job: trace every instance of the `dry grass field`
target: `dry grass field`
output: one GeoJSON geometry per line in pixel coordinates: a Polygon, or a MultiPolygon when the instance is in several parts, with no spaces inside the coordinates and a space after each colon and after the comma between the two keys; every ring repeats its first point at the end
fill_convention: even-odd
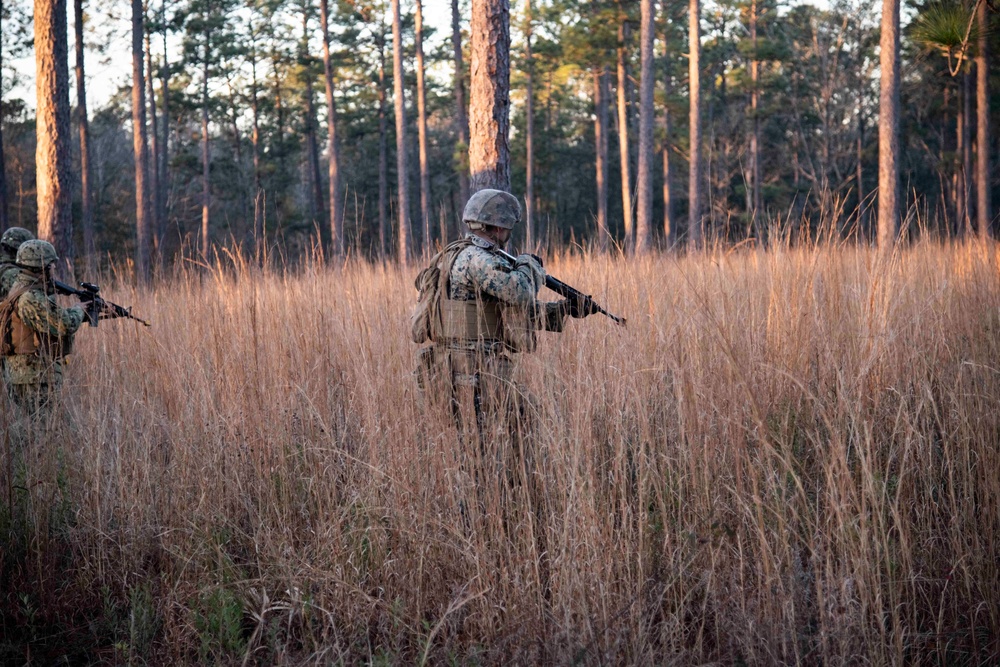
{"type": "Polygon", "coordinates": [[[745,250],[623,261],[597,256],[554,256],[549,270],[629,319],[625,330],[598,316],[570,323],[565,334],[542,334],[538,353],[519,358],[519,372],[538,409],[532,443],[541,508],[515,492],[506,503],[459,472],[466,452],[447,416],[426,408],[412,378],[416,348],[407,335],[415,271],[350,262],[345,268],[262,273],[233,261],[175,277],[147,292],[109,284],[106,295],[153,321],[149,330],[121,320],[80,332],[57,417],[40,432],[25,432],[4,413],[6,441],[25,440],[23,456],[0,472],[0,662],[143,664],[804,664],[996,664],[1000,659],[1000,248],[926,242],[888,258],[854,245],[745,250]]]}

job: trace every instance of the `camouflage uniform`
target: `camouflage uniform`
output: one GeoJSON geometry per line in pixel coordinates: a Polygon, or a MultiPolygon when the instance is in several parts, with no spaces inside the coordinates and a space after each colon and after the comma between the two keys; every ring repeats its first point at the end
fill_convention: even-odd
{"type": "Polygon", "coordinates": [[[24,228],[12,227],[5,231],[0,239],[0,301],[6,298],[20,270],[16,263],[16,254],[19,247],[23,242],[34,239],[33,234],[24,228]]]}
{"type": "Polygon", "coordinates": [[[23,268],[15,280],[8,298],[17,298],[12,305],[12,325],[13,353],[3,358],[3,375],[10,397],[28,414],[37,415],[47,407],[53,393],[61,386],[65,360],[70,351],[74,335],[85,319],[84,310],[78,306],[63,308],[57,304],[49,281],[45,280],[42,272],[23,268]]]}

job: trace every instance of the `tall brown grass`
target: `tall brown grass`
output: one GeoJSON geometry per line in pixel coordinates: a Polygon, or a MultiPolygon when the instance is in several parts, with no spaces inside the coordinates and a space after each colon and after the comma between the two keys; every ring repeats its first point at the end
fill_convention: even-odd
{"type": "Polygon", "coordinates": [[[342,663],[769,664],[989,664],[1000,660],[1000,256],[997,246],[919,244],[885,258],[866,248],[830,245],[618,260],[600,256],[560,256],[548,268],[630,319],[625,330],[600,317],[572,322],[562,335],[542,334],[539,353],[519,358],[520,374],[540,413],[532,444],[544,512],[512,497],[503,522],[497,496],[486,494],[488,517],[472,511],[484,494],[459,473],[465,451],[448,417],[426,409],[412,379],[415,350],[407,335],[415,271],[357,263],[284,275],[221,261],[212,272],[182,274],[150,291],[107,290],[154,322],[150,330],[122,321],[81,332],[62,395],[61,416],[28,443],[23,472],[3,494],[0,571],[7,656],[50,655],[76,643],[87,658],[113,662],[342,663]],[[537,530],[544,536],[551,582],[543,587],[537,530]]]}

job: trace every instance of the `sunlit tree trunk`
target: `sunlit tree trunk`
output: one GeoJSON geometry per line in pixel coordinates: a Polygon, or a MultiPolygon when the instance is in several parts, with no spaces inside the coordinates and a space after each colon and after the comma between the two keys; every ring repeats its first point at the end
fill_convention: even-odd
{"type": "Polygon", "coordinates": [[[604,65],[594,68],[593,77],[595,108],[595,142],[596,164],[597,224],[597,238],[598,246],[602,252],[607,251],[610,240],[610,231],[608,225],[608,186],[609,168],[608,161],[609,141],[608,137],[609,117],[608,92],[608,76],[607,69],[604,65]]]}
{"type": "Polygon", "coordinates": [[[534,222],[534,105],[533,83],[534,67],[532,49],[532,29],[531,0],[525,0],[525,50],[527,82],[526,91],[526,179],[525,206],[525,246],[532,249],[536,241],[534,222]]]}
{"type": "Polygon", "coordinates": [[[760,137],[759,102],[759,60],[757,54],[757,35],[758,9],[757,0],[751,0],[749,23],[750,38],[753,51],[750,65],[751,81],[751,116],[752,130],[750,140],[750,152],[752,191],[751,224],[757,237],[761,238],[760,217],[762,213],[761,190],[760,137]]]}
{"type": "Polygon", "coordinates": [[[689,176],[689,207],[688,236],[691,244],[695,247],[700,247],[704,240],[704,227],[701,210],[701,177],[702,139],[700,109],[700,13],[699,0],[689,0],[689,131],[690,141],[689,176]]]}
{"type": "Polygon", "coordinates": [[[409,221],[408,176],[406,152],[406,129],[403,62],[400,5],[400,0],[392,0],[393,24],[394,94],[397,152],[397,193],[398,236],[398,258],[401,264],[406,264],[412,252],[411,243],[412,234],[409,221]]]}
{"type": "Polygon", "coordinates": [[[71,179],[70,130],[67,17],[65,0],[34,0],[34,38],[36,69],[36,174],[38,237],[53,242],[65,270],[71,266],[73,256],[71,202],[72,183],[71,179]]]}
{"type": "Polygon", "coordinates": [[[473,0],[470,26],[471,44],[470,151],[471,191],[492,188],[510,191],[509,126],[510,32],[509,27],[509,0],[473,0]]]}
{"type": "Polygon", "coordinates": [[[132,0],[132,60],[133,70],[132,103],[133,145],[135,160],[136,250],[136,269],[139,279],[143,281],[149,279],[150,237],[151,228],[150,211],[150,196],[148,143],[146,123],[145,85],[143,47],[144,15],[142,0],[132,0]]]}
{"type": "Polygon", "coordinates": [[[640,55],[640,101],[638,170],[637,179],[638,201],[636,227],[636,252],[642,254],[650,251],[652,243],[653,213],[653,131],[654,109],[653,101],[654,83],[654,57],[653,50],[655,19],[653,0],[641,0],[640,55]]]}
{"type": "Polygon", "coordinates": [[[82,0],[74,0],[75,43],[75,68],[77,99],[77,116],[80,150],[81,210],[81,217],[84,247],[84,253],[89,263],[93,260],[95,249],[90,172],[90,136],[86,97],[85,71],[84,64],[83,13],[82,0]]]}
{"type": "Polygon", "coordinates": [[[672,118],[670,111],[670,97],[673,91],[672,78],[672,69],[669,58],[669,43],[665,34],[663,44],[663,54],[666,65],[664,81],[665,101],[662,125],[664,138],[662,147],[663,179],[662,189],[664,202],[663,241],[665,248],[671,248],[675,242],[674,211],[672,192],[671,151],[673,133],[672,118]]]}
{"type": "Polygon", "coordinates": [[[311,7],[304,2],[302,10],[302,25],[303,31],[300,51],[302,63],[302,71],[305,85],[304,89],[306,113],[305,125],[312,197],[312,208],[315,214],[314,222],[319,228],[321,243],[325,253],[331,252],[332,230],[326,219],[325,204],[322,189],[322,181],[319,164],[319,155],[313,79],[312,63],[308,48],[309,31],[308,22],[311,7]]]}
{"type": "Polygon", "coordinates": [[[881,71],[879,121],[879,182],[878,245],[882,248],[889,248],[896,240],[899,225],[898,180],[898,158],[899,154],[898,131],[899,107],[899,0],[883,0],[880,47],[880,67],[881,71]]]}
{"type": "Polygon", "coordinates": [[[452,42],[454,58],[454,80],[453,84],[456,110],[455,121],[459,145],[458,149],[460,154],[457,167],[459,182],[459,219],[469,196],[468,152],[469,144],[469,131],[466,111],[464,69],[458,0],[452,0],[452,42]]]}
{"type": "Polygon", "coordinates": [[[203,35],[204,43],[202,70],[202,95],[201,116],[202,144],[201,148],[202,156],[202,201],[201,252],[203,259],[208,259],[209,243],[210,169],[210,150],[209,143],[208,110],[209,99],[208,92],[209,68],[209,36],[207,32],[203,35]]]}
{"type": "Polygon", "coordinates": [[[979,2],[977,13],[978,31],[978,47],[975,60],[977,77],[977,157],[976,172],[977,194],[977,229],[979,237],[985,240],[989,237],[992,218],[990,190],[990,154],[989,125],[990,121],[989,108],[990,101],[988,89],[989,71],[989,42],[987,2],[979,2]]]}
{"type": "Polygon", "coordinates": [[[631,251],[634,237],[629,146],[628,121],[628,94],[627,43],[629,38],[630,28],[627,18],[619,2],[619,16],[617,58],[617,103],[620,169],[624,232],[624,246],[627,252],[631,251]]]}

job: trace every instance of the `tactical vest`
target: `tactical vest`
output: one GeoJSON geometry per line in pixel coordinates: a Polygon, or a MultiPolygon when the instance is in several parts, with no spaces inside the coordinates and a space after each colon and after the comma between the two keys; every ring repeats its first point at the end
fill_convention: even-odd
{"type": "Polygon", "coordinates": [[[432,259],[430,265],[417,276],[416,284],[420,297],[412,321],[412,335],[414,342],[421,343],[428,341],[441,344],[458,343],[500,342],[504,340],[503,316],[500,303],[492,299],[454,300],[450,298],[450,278],[453,266],[459,254],[474,243],[470,238],[463,238],[448,245],[432,259]]]}
{"type": "Polygon", "coordinates": [[[17,311],[17,303],[22,295],[39,286],[38,282],[26,284],[13,288],[8,296],[0,305],[0,356],[21,355],[33,355],[39,353],[41,342],[36,332],[24,324],[17,311]]]}

